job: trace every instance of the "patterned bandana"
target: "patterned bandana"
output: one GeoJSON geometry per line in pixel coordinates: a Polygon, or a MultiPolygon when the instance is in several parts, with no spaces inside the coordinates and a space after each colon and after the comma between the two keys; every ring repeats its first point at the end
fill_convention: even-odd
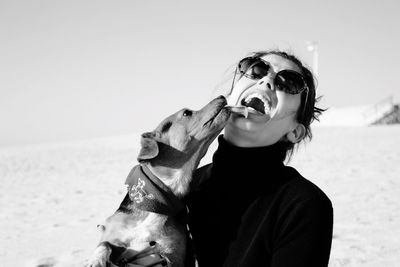
{"type": "Polygon", "coordinates": [[[185,210],[185,206],[160,179],[157,178],[146,166],[140,165],[136,165],[129,174],[125,182],[127,186],[129,196],[135,207],[141,210],[162,214],[170,216],[174,216],[185,210]]]}

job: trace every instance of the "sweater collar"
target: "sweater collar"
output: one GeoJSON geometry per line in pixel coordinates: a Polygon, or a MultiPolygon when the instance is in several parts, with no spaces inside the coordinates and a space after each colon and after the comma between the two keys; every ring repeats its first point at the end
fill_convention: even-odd
{"type": "Polygon", "coordinates": [[[213,157],[213,162],[218,164],[225,163],[229,164],[233,168],[238,167],[238,169],[242,169],[243,165],[256,168],[261,167],[282,167],[285,159],[286,154],[286,150],[285,148],[286,144],[279,142],[273,145],[262,147],[239,147],[234,145],[230,143],[224,139],[223,134],[218,137],[219,146],[213,157]]]}
{"type": "Polygon", "coordinates": [[[286,154],[285,144],[279,143],[269,146],[248,148],[235,146],[225,140],[221,134],[218,139],[219,144],[218,148],[213,157],[212,172],[209,186],[214,188],[224,198],[236,203],[236,209],[240,206],[244,205],[258,196],[267,194],[281,184],[286,182],[284,159],[286,154]]]}

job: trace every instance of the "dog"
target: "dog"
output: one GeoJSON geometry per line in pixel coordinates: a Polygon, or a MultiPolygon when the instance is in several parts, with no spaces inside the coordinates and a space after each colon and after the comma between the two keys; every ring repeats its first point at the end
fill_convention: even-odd
{"type": "Polygon", "coordinates": [[[199,111],[183,109],[163,120],[154,131],[141,134],[141,148],[137,158],[140,165],[135,166],[128,176],[126,183],[128,187],[128,191],[118,210],[101,226],[102,234],[100,242],[91,258],[85,266],[89,267],[126,266],[148,250],[149,242],[152,247],[157,247],[155,251],[165,259],[164,264],[175,267],[185,266],[188,239],[188,235],[185,221],[186,207],[181,200],[192,190],[199,185],[199,181],[193,181],[192,176],[211,143],[223,129],[230,115],[230,110],[224,97],[220,96],[213,100],[199,111]]]}

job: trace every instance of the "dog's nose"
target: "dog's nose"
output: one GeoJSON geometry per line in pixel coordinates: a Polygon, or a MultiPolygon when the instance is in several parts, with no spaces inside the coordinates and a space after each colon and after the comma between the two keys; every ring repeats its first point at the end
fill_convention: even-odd
{"type": "Polygon", "coordinates": [[[226,97],[222,95],[221,95],[216,98],[226,100],[226,97]]]}

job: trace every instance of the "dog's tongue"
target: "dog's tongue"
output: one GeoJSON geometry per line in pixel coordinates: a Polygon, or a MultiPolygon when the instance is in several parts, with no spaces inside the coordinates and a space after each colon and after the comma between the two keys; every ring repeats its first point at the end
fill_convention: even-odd
{"type": "Polygon", "coordinates": [[[258,98],[251,98],[245,105],[248,107],[250,107],[261,113],[265,114],[265,107],[263,101],[258,98]]]}

